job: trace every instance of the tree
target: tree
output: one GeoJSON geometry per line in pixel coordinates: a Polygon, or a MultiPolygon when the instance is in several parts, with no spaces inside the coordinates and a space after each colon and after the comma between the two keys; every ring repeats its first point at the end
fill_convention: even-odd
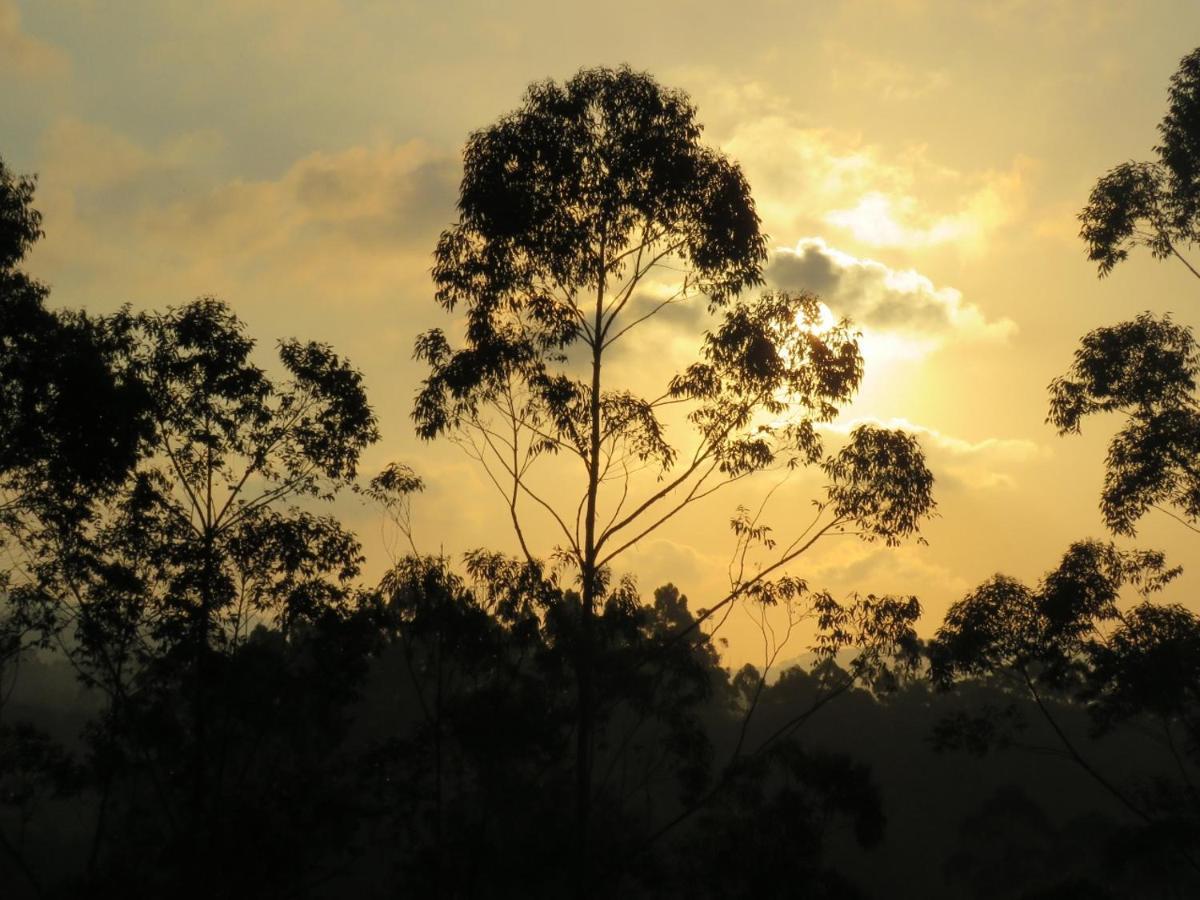
{"type": "Polygon", "coordinates": [[[1180,251],[1190,250],[1200,237],[1200,48],[1185,56],[1170,81],[1167,112],[1158,128],[1161,142],[1155,149],[1157,161],[1121,163],[1098,180],[1080,217],[1081,235],[1088,247],[1088,258],[1098,263],[1101,276],[1108,274],[1116,264],[1127,258],[1131,247],[1146,246],[1156,258],[1177,257],[1195,277],[1200,274],[1180,251]]]}
{"type": "MultiPolygon", "coordinates": [[[[419,336],[415,354],[430,366],[413,413],[420,436],[453,435],[479,461],[502,496],[524,556],[533,564],[525,508],[547,515],[560,540],[551,555],[578,579],[581,632],[573,663],[577,684],[576,806],[580,893],[586,892],[595,712],[595,619],[621,555],[690,505],[758,471],[820,463],[824,454],[816,424],[831,420],[858,387],[863,363],[849,322],[822,329],[820,304],[812,295],[767,292],[749,299],[740,292],[758,284],[766,247],[746,182],[738,166],[701,144],[693,107],[682,93],[661,87],[650,76],[624,68],[583,70],[562,85],[550,81],[532,85],[519,109],[471,136],[465,149],[458,222],[441,234],[433,273],[440,305],[465,314],[464,344],[455,350],[440,329],[419,336]],[[614,361],[614,346],[666,308],[699,302],[718,320],[704,336],[699,359],[649,395],[614,361]],[[560,473],[549,491],[537,479],[538,463],[558,455],[580,466],[579,491],[572,496],[560,473]],[[668,440],[668,425],[691,426],[694,442],[685,447],[668,440]]],[[[688,631],[743,596],[767,602],[807,595],[807,585],[784,571],[822,536],[851,532],[892,543],[912,534],[933,507],[930,476],[914,439],[901,433],[865,427],[854,430],[847,448],[822,463],[831,484],[811,528],[793,540],[776,542],[758,516],[742,510],[733,521],[738,546],[729,593],[690,625],[688,631]],[[754,560],[750,550],[774,552],[769,561],[754,560]]]]}
{"type": "Polygon", "coordinates": [[[1101,507],[1108,527],[1118,534],[1134,535],[1136,522],[1152,507],[1174,517],[1195,531],[1200,510],[1200,406],[1196,394],[1196,377],[1200,369],[1200,352],[1190,328],[1175,323],[1167,316],[1160,318],[1145,313],[1128,322],[1094,330],[1084,337],[1069,373],[1052,381],[1049,419],[1062,434],[1080,432],[1082,420],[1092,414],[1118,412],[1126,421],[1109,445],[1101,507]]]}
{"type": "MultiPolygon", "coordinates": [[[[1200,506],[1200,470],[1196,465],[1200,441],[1200,410],[1196,395],[1196,375],[1200,367],[1200,356],[1190,329],[1145,313],[1132,321],[1092,331],[1082,341],[1070,373],[1051,382],[1050,421],[1063,433],[1079,431],[1082,418],[1095,412],[1122,411],[1130,421],[1111,442],[1101,506],[1110,529],[1118,533],[1133,534],[1136,520],[1150,508],[1160,509],[1194,529],[1200,506]]],[[[1121,164],[1099,179],[1079,217],[1090,260],[1097,261],[1103,277],[1137,245],[1147,246],[1156,258],[1176,257],[1198,278],[1200,274],[1183,255],[1200,238],[1200,52],[1199,48],[1184,57],[1170,82],[1168,110],[1159,126],[1158,161],[1121,164]]]]}
{"type": "MultiPolygon", "coordinates": [[[[1180,737],[1195,759],[1200,711],[1195,700],[1200,661],[1200,617],[1182,607],[1157,605],[1148,598],[1179,574],[1180,569],[1168,567],[1162,553],[1123,550],[1093,540],[1072,544],[1058,565],[1032,589],[1014,579],[997,574],[951,607],[929,648],[933,678],[945,687],[963,678],[992,678],[1032,700],[1056,745],[1042,750],[1070,761],[1146,828],[1151,842],[1167,846],[1191,871],[1190,882],[1200,873],[1196,852],[1200,809],[1188,765],[1180,755],[1180,737]],[[1142,725],[1168,752],[1165,764],[1178,778],[1162,797],[1127,786],[1086,755],[1079,741],[1062,722],[1060,701],[1085,704],[1097,730],[1107,733],[1123,722],[1142,725]],[[1128,587],[1136,590],[1141,600],[1131,607],[1121,603],[1121,591],[1128,587]]],[[[982,716],[944,723],[939,738],[961,744],[965,740],[1006,741],[1021,723],[1010,706],[1007,710],[981,710],[982,716]]]]}
{"type": "MultiPolygon", "coordinates": [[[[12,587],[10,600],[26,620],[40,622],[44,639],[64,651],[84,681],[107,699],[104,713],[92,735],[99,799],[92,861],[108,860],[110,876],[202,893],[220,883],[279,877],[283,869],[257,834],[255,856],[242,853],[251,829],[284,800],[322,802],[312,767],[324,764],[319,750],[337,739],[336,708],[345,703],[356,672],[356,578],[362,559],[357,540],[319,506],[354,481],[360,452],[378,437],[359,373],[325,345],[288,340],[277,347],[283,377],[273,378],[251,361],[253,345],[240,321],[220,301],[202,299],[162,314],[118,312],[104,326],[124,338],[113,360],[119,381],[138,385],[148,422],[129,471],[104,489],[92,491],[65,528],[53,502],[35,509],[37,525],[20,536],[31,561],[27,582],[12,587]],[[260,805],[252,810],[247,778],[261,778],[260,805]],[[109,835],[119,814],[129,841],[109,835]],[[138,783],[153,785],[150,804],[138,783]]],[[[275,831],[280,840],[304,842],[323,832],[296,828],[275,831]]],[[[288,864],[293,886],[307,870],[288,864]]]]}
{"type": "MultiPolygon", "coordinates": [[[[91,494],[120,480],[132,465],[147,422],[142,414],[144,396],[139,385],[119,376],[114,363],[123,341],[119,326],[75,312],[50,310],[45,305],[49,290],[18,267],[41,235],[41,216],[33,205],[34,178],[13,176],[0,158],[0,540],[10,564],[0,575],[0,592],[30,578],[24,542],[50,519],[57,528],[69,530],[79,523],[91,494]]],[[[38,639],[38,623],[18,616],[7,601],[0,602],[0,705],[5,695],[5,668],[38,639]]]]}
{"type": "MultiPolygon", "coordinates": [[[[1062,752],[1145,825],[1145,845],[1167,846],[1195,872],[1200,872],[1195,853],[1199,810],[1184,747],[1195,749],[1199,619],[1183,607],[1142,602],[1126,610],[1117,604],[1120,588],[1129,583],[1148,595],[1179,572],[1165,567],[1161,553],[1122,551],[1093,542],[1076,543],[1036,591],[1000,575],[951,608],[932,648],[935,674],[946,681],[971,674],[1017,677],[1017,689],[1027,691],[1060,743],[1062,752]],[[1167,749],[1176,778],[1165,797],[1130,791],[1086,758],[1052,713],[1052,697],[1084,703],[1101,734],[1133,722],[1157,735],[1167,749]]],[[[1145,312],[1133,320],[1093,330],[1082,339],[1069,372],[1051,382],[1049,420],[1062,434],[1079,432],[1086,416],[1118,412],[1127,420],[1109,444],[1101,506],[1108,528],[1117,534],[1134,535],[1137,523],[1149,509],[1158,509],[1195,531],[1200,511],[1200,409],[1195,392],[1200,356],[1191,329],[1145,312]]],[[[1125,162],[1100,178],[1080,216],[1082,236],[1102,278],[1137,245],[1147,246],[1156,258],[1177,257],[1193,275],[1200,275],[1184,256],[1200,235],[1200,52],[1187,55],[1171,80],[1167,113],[1161,123],[1157,162],[1125,162]]],[[[957,731],[983,739],[1004,738],[1004,716],[993,709],[977,720],[956,722],[957,731]]]]}

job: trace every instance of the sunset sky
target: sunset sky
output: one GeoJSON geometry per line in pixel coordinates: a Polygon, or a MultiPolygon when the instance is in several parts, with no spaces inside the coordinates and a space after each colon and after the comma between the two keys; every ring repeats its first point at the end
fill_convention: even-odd
{"type": "MultiPolygon", "coordinates": [[[[997,570],[1030,580],[1052,566],[1073,539],[1106,536],[1097,505],[1107,440],[1117,422],[1088,421],[1083,437],[1059,438],[1045,420],[1049,380],[1065,371],[1083,333],[1151,309],[1200,326],[1200,284],[1181,266],[1138,253],[1102,282],[1085,256],[1075,217],[1096,178],[1119,161],[1150,157],[1171,73],[1200,40],[1200,6],[1194,2],[1069,2],[1062,0],[898,0],[874,2],[421,3],[380,0],[0,0],[0,154],[16,172],[37,173],[46,236],[29,261],[60,306],[162,308],[205,294],[223,298],[247,322],[267,361],[276,337],[327,340],[363,370],[384,436],[364,461],[367,474],[394,459],[410,463],[430,485],[414,506],[417,542],[424,552],[513,547],[502,505],[473,463],[449,443],[421,444],[408,416],[423,371],[411,359],[413,338],[432,326],[455,327],[432,299],[431,256],[439,231],[454,221],[460,152],[467,135],[516,107],[530,81],[566,78],[582,67],[627,63],[692,96],[707,139],[744,166],[773,250],[766,277],[774,287],[815,289],[836,314],[851,316],[864,332],[866,382],[829,437],[863,419],[901,425],[919,434],[935,475],[940,515],[923,530],[929,544],[890,549],[843,538],[818,548],[796,572],[835,592],[916,593],[926,607],[923,632],[933,631],[948,605],[997,570]]],[[[726,524],[737,503],[754,504],[773,483],[766,480],[711,498],[695,516],[645,541],[626,561],[646,592],[671,579],[700,607],[719,595],[732,543],[726,524]]],[[[1199,562],[1196,535],[1156,512],[1143,520],[1135,545],[1163,549],[1177,563],[1199,562]]],[[[674,319],[648,330],[631,353],[686,364],[700,335],[674,319]]],[[[806,515],[822,479],[795,477],[773,499],[769,519],[783,533],[806,515]]],[[[373,576],[385,566],[378,515],[349,498],[338,506],[367,542],[373,576]]],[[[756,660],[757,631],[746,617],[729,625],[731,661],[756,660]]],[[[1171,597],[1188,603],[1200,581],[1200,564],[1172,588],[1171,597]]]]}

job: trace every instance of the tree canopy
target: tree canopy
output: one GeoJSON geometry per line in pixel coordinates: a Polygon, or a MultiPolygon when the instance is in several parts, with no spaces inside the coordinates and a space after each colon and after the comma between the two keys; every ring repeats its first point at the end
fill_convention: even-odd
{"type": "Polygon", "coordinates": [[[1110,443],[1100,506],[1108,525],[1115,533],[1133,535],[1138,520],[1152,508],[1163,509],[1193,528],[1200,517],[1200,407],[1196,393],[1196,377],[1200,369],[1200,351],[1190,328],[1173,322],[1169,316],[1157,317],[1144,313],[1130,321],[1093,330],[1082,339],[1069,372],[1051,382],[1049,420],[1063,434],[1080,432],[1084,418],[1100,413],[1119,413],[1125,421],[1110,443]]]}
{"type": "Polygon", "coordinates": [[[1097,181],[1079,218],[1089,258],[1098,264],[1100,275],[1106,275],[1137,246],[1145,246],[1157,258],[1177,257],[1195,275],[1200,275],[1184,255],[1200,239],[1200,48],[1185,56],[1170,81],[1167,112],[1158,127],[1161,142],[1154,147],[1157,160],[1125,162],[1111,169],[1097,181]]]}
{"type": "Polygon", "coordinates": [[[577,686],[576,895],[590,894],[593,775],[603,652],[593,619],[633,593],[612,571],[624,553],[693,504],[738,480],[770,469],[821,464],[830,481],[815,522],[801,534],[777,539],[758,513],[742,509],[731,520],[735,541],[730,588],[680,634],[698,639],[700,624],[739,599],[789,604],[789,615],[819,615],[826,598],[787,569],[820,538],[847,532],[892,543],[912,535],[933,509],[932,478],[914,438],[867,425],[853,430],[846,447],[826,458],[817,425],[831,421],[860,385],[863,360],[850,322],[824,327],[819,301],[812,294],[765,291],[750,297],[743,292],[759,285],[767,247],[747,184],[738,166],[702,143],[694,108],[683,94],[626,68],[583,70],[564,83],[535,83],[518,109],[469,138],[455,222],[438,240],[433,273],[439,304],[464,316],[462,344],[456,349],[439,328],[418,337],[414,352],[430,369],[412,412],[419,436],[450,435],[476,457],[503,498],[527,565],[538,567],[547,555],[578,578],[579,630],[570,658],[577,686]],[[712,326],[702,334],[697,359],[655,387],[612,348],[669,307],[702,302],[712,326]],[[577,491],[559,474],[550,492],[537,479],[536,464],[558,455],[580,463],[577,491]],[[528,508],[549,519],[560,539],[546,554],[530,546],[528,508]],[[670,440],[671,426],[691,426],[691,439],[670,440]]]}
{"type": "MultiPolygon", "coordinates": [[[[525,539],[524,508],[549,516],[562,540],[552,553],[577,571],[586,610],[596,603],[602,569],[686,507],[742,477],[779,465],[812,465],[824,457],[817,424],[830,421],[858,388],[863,368],[855,334],[848,322],[820,328],[821,308],[814,295],[767,291],[750,298],[740,292],[759,283],[765,245],[748,187],[737,165],[700,143],[701,128],[685,95],[662,87],[649,76],[625,68],[584,70],[563,84],[534,84],[519,109],[470,137],[465,153],[458,222],[440,236],[434,270],[438,301],[448,310],[464,307],[463,345],[455,350],[441,329],[421,335],[414,350],[431,368],[412,413],[421,436],[450,433],[480,461],[504,499],[526,558],[536,558],[525,539]],[[717,321],[702,337],[697,360],[647,395],[643,381],[613,359],[612,345],[669,306],[704,300],[717,321]],[[543,494],[533,474],[537,461],[561,454],[579,459],[584,473],[574,499],[560,481],[554,497],[543,494]],[[691,445],[668,439],[668,413],[694,430],[691,445]],[[634,477],[643,468],[656,476],[646,487],[634,477]]],[[[910,535],[933,507],[930,478],[916,443],[866,427],[856,430],[842,456],[825,464],[833,482],[828,532],[856,526],[865,534],[893,540],[910,535]]]]}

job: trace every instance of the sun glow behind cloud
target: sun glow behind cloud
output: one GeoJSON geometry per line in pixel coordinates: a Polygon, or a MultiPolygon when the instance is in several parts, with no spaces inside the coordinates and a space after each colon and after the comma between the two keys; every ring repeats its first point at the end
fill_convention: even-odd
{"type": "MultiPolygon", "coordinates": [[[[857,334],[858,345],[867,371],[874,375],[896,363],[913,363],[923,359],[938,347],[938,342],[931,338],[860,327],[851,321],[851,327],[857,334]]],[[[841,320],[826,303],[818,302],[818,318],[814,321],[807,320],[802,314],[797,315],[796,326],[800,331],[819,336],[828,334],[841,320]]]]}
{"type": "MultiPolygon", "coordinates": [[[[1065,365],[1081,333],[1147,306],[1186,314],[1168,268],[1137,262],[1100,285],[1082,256],[1074,217],[1096,173],[1148,144],[1172,62],[1190,47],[1197,11],[1183,5],[1096,23],[1096,4],[995,1],[983,11],[947,0],[833,4],[818,17],[801,4],[757,6],[740,28],[708,29],[709,16],[687,15],[694,40],[684,57],[654,35],[679,26],[676,6],[638,7],[645,29],[581,30],[567,7],[534,17],[532,8],[425,10],[420,5],[252,0],[187,5],[128,0],[136,30],[94,0],[57,4],[0,0],[0,76],[15,77],[21,89],[0,93],[8,152],[20,171],[37,172],[47,234],[30,260],[61,306],[158,308],[209,292],[233,303],[265,343],[282,334],[327,340],[365,370],[386,439],[372,454],[411,461],[432,484],[419,506],[426,534],[451,552],[499,539],[485,482],[443,445],[416,443],[408,417],[420,370],[409,360],[412,336],[426,327],[460,328],[434,305],[427,272],[438,231],[453,221],[461,141],[512,108],[531,80],[566,77],[581,66],[624,60],[691,94],[709,142],[743,166],[767,233],[787,244],[766,273],[773,288],[814,290],[836,319],[849,316],[858,331],[867,374],[846,417],[909,418],[943,434],[1050,444],[1057,456],[966,467],[965,460],[994,459],[998,446],[946,455],[940,470],[968,486],[1012,484],[986,493],[995,519],[1026,523],[987,567],[1019,564],[1035,575],[1051,546],[1102,527],[1094,513],[1103,442],[1054,442],[1044,424],[1044,384],[1065,365]]],[[[707,321],[701,303],[673,304],[615,345],[637,389],[655,390],[694,358],[707,321]]],[[[715,498],[710,521],[682,523],[677,543],[697,553],[691,563],[663,551],[662,577],[677,577],[699,599],[710,567],[720,576],[725,507],[715,498]]],[[[927,551],[969,587],[984,562],[968,533],[991,534],[966,492],[927,551]]],[[[946,593],[946,578],[896,568],[896,589],[946,593]]],[[[644,313],[676,286],[647,284],[644,313]]],[[[892,572],[894,555],[877,553],[879,571],[892,572]]]]}
{"type": "Polygon", "coordinates": [[[903,220],[911,218],[911,210],[915,203],[912,198],[904,198],[898,203],[888,196],[879,192],[870,192],[862,197],[853,208],[830,211],[825,218],[829,224],[848,229],[857,240],[873,246],[919,246],[943,243],[961,238],[964,231],[963,224],[953,218],[944,218],[927,227],[916,227],[904,224],[903,220]]]}
{"type": "Polygon", "coordinates": [[[1005,341],[1017,332],[1017,324],[1006,318],[992,320],[977,306],[965,301],[961,292],[952,287],[936,285],[929,277],[913,269],[896,269],[876,260],[856,257],[829,245],[819,236],[799,240],[794,248],[776,248],[766,273],[768,283],[786,290],[809,290],[817,294],[837,315],[846,316],[864,331],[908,338],[911,344],[935,346],[949,339],[964,340],[1005,341]]]}

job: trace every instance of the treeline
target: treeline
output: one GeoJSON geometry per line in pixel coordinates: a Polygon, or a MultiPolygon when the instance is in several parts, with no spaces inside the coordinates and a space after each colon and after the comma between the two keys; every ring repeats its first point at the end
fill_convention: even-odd
{"type": "MultiPolygon", "coordinates": [[[[358,371],[325,344],[283,339],[268,370],[233,311],[211,297],[163,311],[93,315],[47,307],[48,290],[20,267],[42,232],[31,181],[0,167],[0,519],[6,563],[0,612],[0,872],[7,897],[536,897],[1185,897],[1200,890],[1200,618],[1153,596],[1180,571],[1160,554],[1093,540],[1074,543],[1036,586],[997,575],[954,605],[931,641],[918,639],[918,598],[865,593],[839,599],[803,578],[805,553],[836,536],[893,545],[914,538],[934,508],[933,479],[914,436],[863,425],[829,451],[817,426],[833,420],[858,387],[864,365],[851,322],[826,323],[815,295],[757,290],[767,246],[738,166],[704,144],[688,98],[626,68],[585,70],[567,82],[534,84],[518,109],[468,140],[457,220],[438,240],[433,276],[439,302],[466,322],[458,345],[438,329],[417,337],[415,353],[430,368],[412,413],[421,437],[454,440],[484,468],[521,552],[402,558],[377,585],[364,583],[362,546],[331,512],[335,496],[356,493],[408,535],[421,477],[399,463],[366,480],[358,460],[380,435],[358,371]],[[736,508],[727,593],[696,608],[671,584],[646,597],[622,570],[624,552],[697,502],[751,477],[811,466],[825,483],[805,513],[736,508]],[[698,356],[647,393],[654,366],[612,349],[671,306],[705,306],[698,356]],[[810,641],[805,664],[774,671],[785,641],[772,637],[765,669],[722,667],[718,628],[737,605],[810,641]],[[533,516],[557,531],[552,547],[533,546],[533,516]],[[65,705],[64,671],[80,692],[65,705]]],[[[1051,385],[1051,422],[1067,433],[1098,412],[1126,414],[1110,452],[1102,505],[1112,531],[1131,535],[1142,514],[1161,507],[1192,528],[1200,512],[1200,354],[1189,329],[1146,314],[1085,336],[1070,371],[1051,385]]],[[[1125,164],[1100,180],[1082,217],[1091,255],[1106,273],[1137,243],[1182,260],[1200,220],[1200,53],[1175,75],[1157,163],[1125,164]]]]}
{"type": "MultiPolygon", "coordinates": [[[[884,696],[853,688],[791,733],[804,754],[769,764],[750,752],[729,792],[648,845],[652,832],[689,808],[682,769],[688,762],[712,784],[737,745],[757,681],[755,673],[709,669],[710,696],[690,709],[708,741],[670,756],[659,742],[668,727],[651,719],[635,731],[604,789],[624,811],[610,820],[630,830],[605,837],[614,858],[599,895],[794,896],[980,897],[1065,896],[1158,897],[1191,883],[1171,851],[1131,819],[1055,749],[1057,738],[1034,705],[999,686],[974,682],[953,693],[935,691],[924,677],[911,678],[884,696]],[[998,743],[958,724],[985,708],[1003,710],[1008,736],[998,743]]],[[[347,716],[354,724],[321,767],[307,769],[327,781],[293,781],[290,797],[280,792],[283,777],[230,784],[249,796],[226,810],[229,835],[248,842],[245,860],[227,853],[210,888],[243,897],[300,890],[314,896],[434,895],[437,874],[437,744],[417,690],[435,697],[437,674],[425,668],[414,681],[402,643],[379,654],[347,716]],[[295,814],[308,805],[321,809],[322,829],[295,814]],[[300,856],[280,855],[276,843],[306,848],[300,856]],[[280,831],[258,831],[269,817],[280,831]],[[319,805],[332,793],[339,805],[319,805]]],[[[443,896],[553,896],[570,874],[558,848],[571,828],[568,708],[549,724],[546,693],[467,679],[457,663],[443,671],[441,730],[443,896]]],[[[99,797],[76,781],[63,793],[43,777],[30,804],[23,849],[31,866],[48,877],[47,895],[95,892],[81,887],[99,797]]],[[[71,669],[60,663],[31,663],[6,709],[6,718],[33,721],[79,760],[88,753],[79,736],[101,703],[80,693],[71,669]]],[[[1147,786],[1172,776],[1153,737],[1131,731],[1095,739],[1083,709],[1056,702],[1052,708],[1064,728],[1100,766],[1147,786]]],[[[752,748],[830,693],[820,676],[794,666],[764,688],[745,745],[752,748]]],[[[125,873],[127,890],[177,877],[160,870],[163,834],[148,828],[133,847],[139,868],[125,873]]],[[[629,700],[614,713],[614,743],[625,740],[642,716],[629,700]]],[[[294,760],[276,750],[269,771],[296,771],[294,760]]],[[[134,840],[111,824],[108,839],[134,840]]],[[[269,721],[254,727],[269,734],[277,727],[269,721]]]]}

